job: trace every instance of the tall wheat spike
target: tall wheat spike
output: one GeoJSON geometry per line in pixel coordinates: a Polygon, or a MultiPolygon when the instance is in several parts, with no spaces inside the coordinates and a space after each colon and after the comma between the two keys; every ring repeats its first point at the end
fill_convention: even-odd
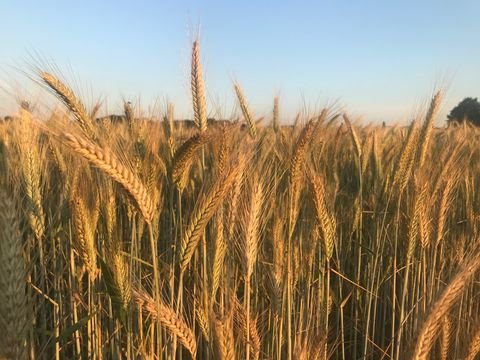
{"type": "Polygon", "coordinates": [[[124,111],[125,117],[130,128],[133,128],[135,118],[133,109],[130,102],[126,101],[124,103],[124,111]]]}
{"type": "Polygon", "coordinates": [[[247,123],[249,131],[250,136],[254,139],[256,138],[257,132],[256,125],[251,113],[251,112],[246,99],[240,86],[237,82],[234,85],[234,89],[244,118],[247,123]]]}
{"type": "Polygon", "coordinates": [[[434,96],[431,101],[430,106],[427,113],[424,124],[421,131],[419,143],[419,147],[420,147],[418,155],[419,159],[419,166],[422,167],[425,161],[425,158],[430,141],[430,139],[433,127],[433,123],[437,114],[439,110],[442,97],[442,92],[438,91],[434,96]]]}
{"type": "Polygon", "coordinates": [[[27,350],[28,318],[26,288],[26,266],[23,254],[23,246],[17,212],[13,202],[7,195],[4,188],[0,188],[0,195],[0,312],[0,358],[11,359],[27,359],[27,350]]]}
{"type": "Polygon", "coordinates": [[[418,140],[418,132],[417,125],[416,121],[413,121],[410,126],[406,140],[405,140],[403,148],[397,163],[393,181],[392,187],[398,187],[399,193],[401,193],[410,179],[411,173],[415,159],[415,153],[416,147],[418,140]]]}
{"type": "Polygon", "coordinates": [[[279,131],[279,98],[277,95],[274,99],[273,114],[272,126],[274,131],[277,132],[279,131]]]}
{"type": "Polygon", "coordinates": [[[204,84],[202,74],[202,70],[200,56],[200,44],[198,40],[193,42],[192,52],[191,71],[191,87],[193,102],[194,116],[194,120],[201,132],[205,132],[207,129],[207,120],[206,103],[204,91],[204,84]]]}
{"type": "Polygon", "coordinates": [[[351,122],[346,114],[343,114],[343,117],[348,129],[352,139],[356,153],[359,159],[362,155],[362,147],[358,136],[356,131],[351,122]]]}
{"type": "Polygon", "coordinates": [[[291,222],[296,215],[298,206],[298,199],[301,188],[301,184],[302,166],[304,165],[309,143],[310,143],[314,133],[316,122],[312,118],[303,129],[299,136],[294,148],[290,164],[290,187],[292,206],[290,217],[291,222]]]}

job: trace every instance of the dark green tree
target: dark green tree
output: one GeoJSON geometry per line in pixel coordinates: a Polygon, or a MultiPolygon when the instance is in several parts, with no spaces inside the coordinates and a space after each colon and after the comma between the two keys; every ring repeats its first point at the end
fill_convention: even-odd
{"type": "Polygon", "coordinates": [[[447,122],[450,124],[456,123],[460,123],[464,121],[467,121],[476,126],[480,126],[480,103],[477,98],[467,97],[461,101],[458,105],[453,108],[450,113],[447,117],[447,122]]]}

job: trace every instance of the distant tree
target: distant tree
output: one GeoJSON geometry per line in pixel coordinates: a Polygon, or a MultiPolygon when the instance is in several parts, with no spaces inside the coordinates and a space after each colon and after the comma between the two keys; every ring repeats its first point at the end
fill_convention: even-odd
{"type": "Polygon", "coordinates": [[[447,117],[447,121],[449,125],[455,123],[459,123],[467,121],[476,126],[480,126],[480,102],[475,98],[467,97],[461,101],[458,105],[453,108],[450,113],[447,117]]]}

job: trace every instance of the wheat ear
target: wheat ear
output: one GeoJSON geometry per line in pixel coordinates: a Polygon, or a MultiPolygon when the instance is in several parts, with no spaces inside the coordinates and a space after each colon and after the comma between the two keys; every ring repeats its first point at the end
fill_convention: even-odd
{"type": "Polygon", "coordinates": [[[64,104],[73,114],[86,136],[91,139],[95,139],[95,134],[94,130],[93,123],[85,108],[83,104],[75,95],[73,91],[53,75],[47,72],[42,72],[41,76],[45,83],[54,91],[64,104]]]}
{"type": "Polygon", "coordinates": [[[419,148],[419,167],[423,166],[425,160],[426,154],[430,140],[431,135],[434,121],[437,114],[439,110],[442,97],[442,92],[438,91],[434,96],[431,101],[420,136],[420,139],[418,144],[419,148]]]}
{"type": "Polygon", "coordinates": [[[190,352],[192,359],[196,359],[197,344],[194,333],[184,320],[177,315],[174,310],[159,302],[157,302],[149,295],[143,291],[133,290],[133,298],[139,309],[147,314],[154,319],[158,319],[161,325],[165,327],[172,335],[176,336],[186,349],[190,352]]]}
{"type": "Polygon", "coordinates": [[[477,326],[470,341],[467,354],[465,360],[475,360],[480,352],[480,326],[477,326]]]}
{"type": "Polygon", "coordinates": [[[442,360],[447,360],[448,358],[450,347],[451,337],[452,325],[451,321],[448,316],[446,316],[442,319],[441,336],[440,358],[442,360]]]}
{"type": "Polygon", "coordinates": [[[185,271],[193,255],[204,230],[206,226],[227,193],[230,189],[237,175],[237,170],[232,170],[227,175],[216,180],[209,192],[198,200],[194,213],[186,230],[181,241],[180,256],[180,268],[182,273],[185,271]]]}
{"type": "Polygon", "coordinates": [[[191,67],[191,87],[193,102],[194,116],[194,120],[201,132],[205,132],[207,129],[207,122],[206,103],[204,91],[204,84],[202,74],[202,70],[200,58],[200,44],[198,40],[193,42],[192,52],[191,67]]]}
{"type": "Polygon", "coordinates": [[[348,129],[354,145],[356,153],[359,159],[362,155],[362,147],[358,136],[354,127],[346,114],[344,114],[343,117],[348,129]]]}
{"type": "Polygon", "coordinates": [[[211,135],[204,133],[199,133],[192,136],[179,147],[175,153],[173,161],[172,172],[172,180],[179,188],[183,188],[184,186],[182,179],[188,170],[192,161],[193,156],[198,149],[199,149],[211,139],[211,135]]]}
{"type": "Polygon", "coordinates": [[[84,138],[68,133],[64,134],[66,144],[72,148],[76,153],[80,155],[109,176],[123,188],[134,201],[147,222],[151,224],[154,214],[154,205],[145,187],[133,172],[119,162],[113,154],[100,148],[84,138]]]}
{"type": "Polygon", "coordinates": [[[312,174],[311,179],[313,194],[313,198],[315,206],[315,213],[317,221],[323,241],[322,243],[324,252],[327,260],[330,260],[333,254],[336,236],[336,226],[334,217],[330,213],[327,207],[325,196],[325,191],[322,178],[316,174],[312,174]]]}
{"type": "Polygon", "coordinates": [[[95,279],[98,273],[95,240],[95,235],[96,221],[92,218],[92,213],[88,210],[86,205],[81,197],[77,196],[73,199],[73,218],[75,226],[76,238],[76,244],[84,264],[92,280],[95,279]]]}
{"type": "Polygon", "coordinates": [[[300,190],[301,172],[305,159],[307,152],[307,148],[313,136],[315,128],[316,122],[312,118],[303,129],[299,136],[294,148],[294,149],[290,164],[290,184],[292,203],[292,212],[291,217],[292,221],[296,215],[297,205],[300,190]]]}
{"type": "Polygon", "coordinates": [[[279,98],[277,95],[274,99],[273,112],[273,116],[272,125],[274,132],[278,132],[279,128],[279,98]]]}
{"type": "Polygon", "coordinates": [[[234,89],[236,93],[242,113],[247,123],[249,129],[250,137],[255,138],[257,133],[256,126],[256,125],[251,114],[247,101],[239,84],[235,82],[234,87],[234,89]]]}
{"type": "Polygon", "coordinates": [[[215,348],[217,357],[221,360],[228,360],[236,358],[235,353],[235,345],[233,329],[233,311],[229,311],[226,315],[221,318],[217,318],[213,313],[211,317],[212,318],[211,322],[213,322],[213,328],[215,348]]]}

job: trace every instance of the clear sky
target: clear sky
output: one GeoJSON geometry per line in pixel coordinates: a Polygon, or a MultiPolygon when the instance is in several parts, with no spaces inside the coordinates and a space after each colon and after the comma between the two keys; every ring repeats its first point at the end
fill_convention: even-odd
{"type": "MultiPolygon", "coordinates": [[[[176,104],[178,116],[191,116],[189,92],[189,59],[191,42],[199,32],[210,114],[214,116],[217,108],[226,116],[230,116],[233,105],[232,80],[239,80],[256,115],[270,115],[274,95],[280,94],[282,111],[285,117],[305,108],[312,110],[334,102],[347,106],[346,110],[369,121],[402,121],[411,116],[419,106],[425,104],[437,84],[446,85],[448,90],[443,108],[444,113],[465,96],[480,96],[480,47],[478,41],[480,33],[480,2],[475,0],[443,1],[382,0],[332,1],[132,1],[94,0],[72,1],[34,0],[0,0],[0,86],[11,88],[11,80],[24,77],[18,69],[32,71],[32,64],[38,65],[39,56],[56,64],[69,80],[80,79],[82,93],[90,100],[97,96],[103,96],[112,112],[119,108],[122,98],[133,99],[140,98],[145,109],[157,99],[161,105],[168,99],[176,104]]],[[[8,96],[0,91],[0,113],[8,111],[8,96]]],[[[33,94],[42,93],[27,80],[33,94]]]]}

